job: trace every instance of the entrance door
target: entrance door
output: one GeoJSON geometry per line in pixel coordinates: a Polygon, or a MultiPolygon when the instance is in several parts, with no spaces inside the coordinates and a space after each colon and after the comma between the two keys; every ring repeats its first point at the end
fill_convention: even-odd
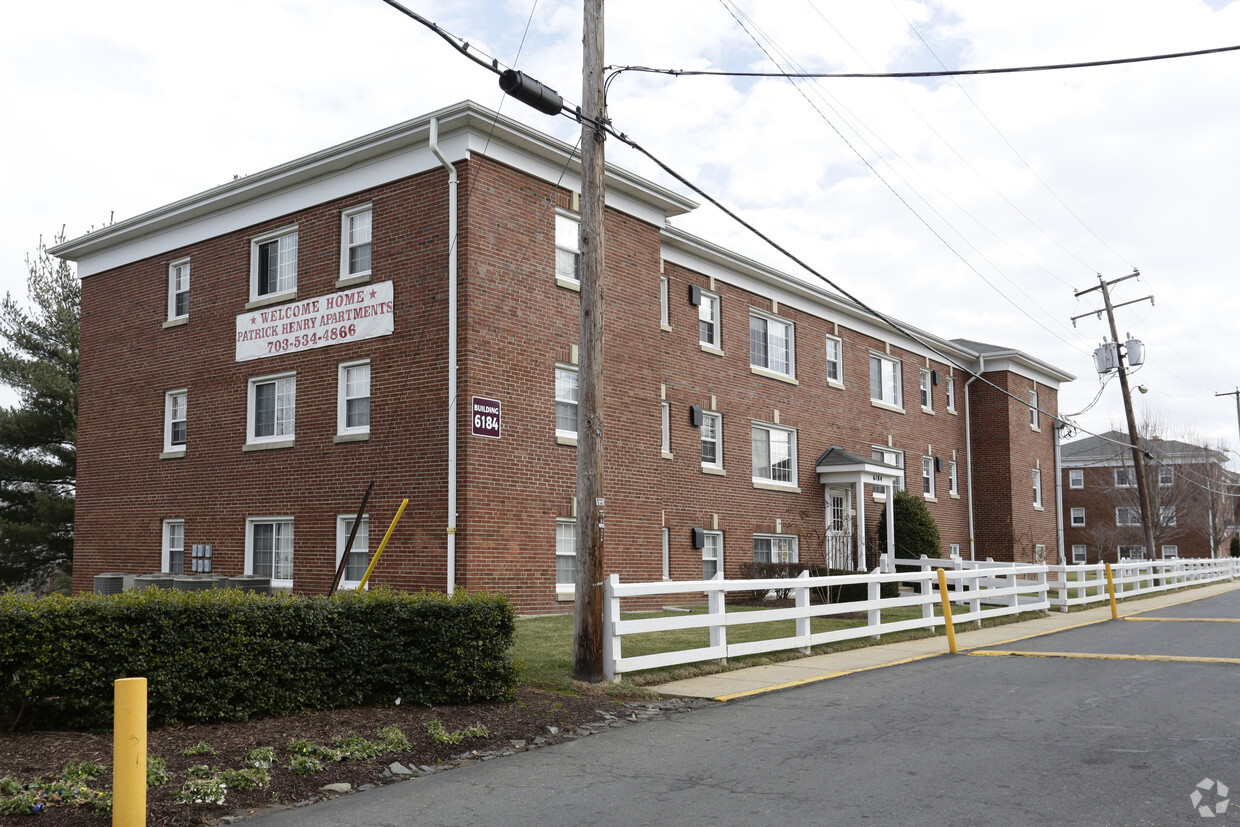
{"type": "Polygon", "coordinates": [[[852,545],[853,537],[849,489],[828,489],[826,496],[826,562],[830,568],[853,570],[852,545]]]}

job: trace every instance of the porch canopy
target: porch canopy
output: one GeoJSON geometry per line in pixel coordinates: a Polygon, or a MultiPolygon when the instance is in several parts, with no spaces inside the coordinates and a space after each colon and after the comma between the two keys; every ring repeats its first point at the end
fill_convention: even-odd
{"type": "MultiPolygon", "coordinates": [[[[839,446],[832,446],[816,461],[816,470],[825,489],[851,486],[855,493],[858,564],[860,570],[868,570],[866,550],[865,485],[883,489],[885,497],[886,518],[886,547],[894,552],[894,493],[902,483],[904,475],[903,468],[848,451],[839,446]]],[[[895,554],[890,553],[887,560],[893,561],[895,554]]],[[[828,519],[830,519],[830,503],[828,503],[828,519]]],[[[894,563],[890,563],[890,568],[894,572],[894,563]]]]}

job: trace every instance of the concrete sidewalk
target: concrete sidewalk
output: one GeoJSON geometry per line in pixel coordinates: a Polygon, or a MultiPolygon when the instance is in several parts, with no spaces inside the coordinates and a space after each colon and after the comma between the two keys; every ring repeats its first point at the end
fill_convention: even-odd
{"type": "MultiPolygon", "coordinates": [[[[854,673],[949,654],[946,633],[940,632],[933,637],[861,648],[676,681],[653,688],[663,694],[726,701],[806,684],[854,673]]],[[[994,646],[1112,619],[1109,602],[1096,607],[1070,613],[1052,611],[1047,616],[1020,623],[956,632],[958,651],[994,646]]],[[[1240,582],[1227,582],[1134,599],[1117,604],[1120,618],[1217,595],[1240,588],[1240,582]]]]}

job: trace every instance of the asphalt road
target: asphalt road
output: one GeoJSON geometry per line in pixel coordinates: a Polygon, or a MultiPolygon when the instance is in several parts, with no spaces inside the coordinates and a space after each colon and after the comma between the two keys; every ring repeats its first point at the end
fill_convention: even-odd
{"type": "MultiPolygon", "coordinates": [[[[959,654],[869,671],[652,720],[583,739],[252,819],[260,827],[340,825],[471,825],[497,823],[522,825],[773,824],[989,825],[1000,824],[1158,825],[1202,822],[1190,796],[1203,780],[1240,786],[1239,664],[1229,663],[1040,657],[993,657],[959,654]]],[[[1019,651],[1240,658],[1240,626],[1234,623],[1112,621],[1011,644],[1019,651]]],[[[1162,617],[1240,618],[1240,591],[1150,613],[1162,617]]],[[[1240,822],[1240,793],[1234,810],[1216,815],[1212,823],[1240,822]]],[[[1217,785],[1201,792],[1200,807],[1220,803],[1217,785]]]]}

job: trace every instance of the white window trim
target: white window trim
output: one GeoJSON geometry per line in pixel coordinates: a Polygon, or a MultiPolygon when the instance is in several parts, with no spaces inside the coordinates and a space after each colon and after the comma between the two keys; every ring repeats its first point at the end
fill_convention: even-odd
{"type": "Polygon", "coordinates": [[[1120,559],[1125,559],[1144,560],[1146,556],[1144,545],[1137,545],[1121,545],[1117,546],[1117,557],[1120,559]],[[1127,556],[1124,555],[1124,550],[1128,550],[1127,556]]]}
{"type": "Polygon", "coordinates": [[[1086,509],[1083,507],[1072,507],[1070,510],[1070,527],[1086,527],[1086,509]]]}
{"type": "Polygon", "coordinates": [[[923,495],[927,501],[936,501],[936,492],[934,462],[934,456],[922,456],[922,463],[923,495]]]}
{"type": "MultiPolygon", "coordinates": [[[[340,566],[349,533],[347,523],[356,519],[356,513],[337,514],[336,531],[336,550],[335,559],[336,571],[340,566]]],[[[359,528],[354,547],[351,553],[360,553],[365,550],[369,561],[369,514],[363,514],[362,518],[363,524],[359,528]],[[356,546],[359,540],[365,542],[365,547],[360,549],[356,546]]],[[[349,580],[347,566],[342,574],[339,589],[357,590],[361,584],[361,580],[349,580]]],[[[367,582],[367,591],[370,586],[367,582]]]]}
{"type": "Polygon", "coordinates": [[[1135,473],[1130,469],[1126,467],[1122,467],[1113,469],[1114,488],[1131,488],[1135,486],[1135,473]],[[1122,473],[1126,482],[1121,483],[1119,477],[1119,476],[1122,473]]]}
{"type": "Polygon", "coordinates": [[[178,293],[176,289],[176,276],[178,268],[186,268],[187,283],[185,292],[188,293],[192,279],[191,261],[190,257],[184,257],[170,262],[168,272],[169,277],[168,292],[168,310],[167,321],[174,322],[187,319],[189,314],[188,308],[185,313],[177,314],[176,309],[176,297],[178,293]]]}
{"type": "Polygon", "coordinates": [[[919,369],[919,389],[922,412],[933,413],[933,392],[932,377],[930,369],[926,368],[919,369]]]}
{"type": "Polygon", "coordinates": [[[1177,527],[1177,511],[1175,505],[1170,506],[1160,506],[1158,518],[1161,525],[1168,527],[1177,527]]]}
{"type": "Polygon", "coordinates": [[[946,410],[950,413],[955,414],[957,413],[955,393],[955,384],[954,377],[949,375],[945,377],[945,392],[946,410]]]}
{"type": "MultiPolygon", "coordinates": [[[[703,411],[703,428],[708,417],[715,421],[715,432],[716,462],[712,463],[701,460],[701,468],[703,472],[711,474],[724,475],[723,462],[723,429],[722,414],[714,411],[703,411]]],[[[705,442],[701,438],[701,429],[699,432],[700,442],[705,442]]],[[[699,448],[699,458],[702,456],[699,448]]]]}
{"type": "Polygon", "coordinates": [[[1031,430],[1040,431],[1039,422],[1039,412],[1038,407],[1039,401],[1038,392],[1035,388],[1029,391],[1029,401],[1030,409],[1029,413],[1031,430]]]}
{"type": "Polygon", "coordinates": [[[289,447],[293,445],[295,440],[296,418],[296,371],[274,374],[250,378],[248,382],[247,396],[246,447],[253,448],[268,448],[289,447]],[[282,380],[289,378],[293,378],[294,412],[293,432],[285,434],[276,434],[268,436],[255,436],[255,392],[258,385],[282,380]]]}
{"type": "Polygon", "coordinates": [[[1175,470],[1168,466],[1160,466],[1158,474],[1158,485],[1161,487],[1166,487],[1174,485],[1175,470]]]}
{"type": "Polygon", "coordinates": [[[671,580],[670,571],[670,530],[666,527],[661,527],[661,542],[662,580],[671,580]]]}
{"type": "Polygon", "coordinates": [[[1115,518],[1117,526],[1141,526],[1142,524],[1139,507],[1130,506],[1120,506],[1116,507],[1115,518]],[[1126,522],[1121,521],[1121,513],[1133,518],[1133,520],[1126,522]]]}
{"type": "MultiPolygon", "coordinates": [[[[799,539],[798,535],[766,533],[756,533],[752,536],[754,541],[763,540],[791,540],[791,548],[788,560],[775,560],[773,559],[767,562],[799,562],[799,539]]],[[[775,553],[772,541],[772,549],[770,553],[774,557],[775,553]]],[[[758,562],[755,558],[754,562],[758,562]]],[[[756,557],[756,550],[754,554],[756,557]]]]}
{"type": "Polygon", "coordinates": [[[165,392],[164,431],[164,446],[160,458],[172,458],[186,455],[188,440],[184,443],[174,445],[172,441],[173,411],[173,397],[184,394],[186,401],[186,425],[188,425],[188,392],[186,387],[165,392]]]}
{"type": "MultiPolygon", "coordinates": [[[[724,572],[724,548],[723,531],[708,530],[703,533],[702,561],[704,563],[707,559],[716,561],[716,573],[720,573],[724,572]],[[711,538],[718,538],[718,554],[714,557],[707,557],[708,548],[712,545],[711,538]]],[[[703,568],[703,579],[710,579],[705,576],[704,565],[703,568]]]]}
{"type": "MultiPolygon", "coordinates": [[[[356,439],[364,439],[369,437],[370,432],[369,415],[367,425],[348,427],[347,422],[347,402],[351,400],[347,395],[347,373],[349,369],[363,366],[370,367],[370,359],[363,359],[339,364],[338,369],[337,418],[337,436],[348,437],[356,439]]],[[[371,400],[370,378],[368,374],[367,400],[371,400]]]]}
{"type": "Polygon", "coordinates": [[[1178,544],[1166,544],[1161,547],[1160,552],[1163,559],[1178,559],[1178,544]]]}
{"type": "Polygon", "coordinates": [[[670,403],[664,401],[660,403],[660,414],[661,418],[660,427],[660,449],[662,458],[667,459],[672,459],[673,455],[670,442],[670,403]]]}
{"type": "MultiPolygon", "coordinates": [[[[286,236],[298,234],[298,225],[294,224],[251,238],[250,273],[250,302],[246,308],[283,301],[296,296],[297,292],[297,272],[294,273],[293,286],[289,289],[260,295],[258,291],[259,265],[259,247],[263,244],[286,236]]],[[[298,253],[300,265],[300,241],[298,241],[298,253]]]]}
{"type": "Polygon", "coordinates": [[[1080,490],[1084,489],[1084,474],[1083,469],[1069,469],[1068,474],[1068,487],[1071,489],[1080,490]]]}
{"type": "Polygon", "coordinates": [[[365,203],[342,211],[341,218],[340,266],[339,277],[335,287],[343,287],[368,282],[373,269],[373,203],[365,203]],[[372,255],[371,268],[355,273],[349,272],[351,246],[349,242],[349,232],[350,218],[367,212],[371,213],[371,241],[365,242],[371,245],[371,251],[372,255]]]}
{"type": "MultiPolygon", "coordinates": [[[[580,241],[580,217],[557,209],[555,216],[554,239],[555,250],[564,250],[577,256],[577,266],[579,271],[581,258],[580,241]],[[562,242],[560,229],[563,222],[571,222],[576,230],[571,248],[562,242]]],[[[553,270],[558,285],[576,291],[580,290],[580,279],[560,275],[557,261],[553,270]]]]}
{"type": "Polygon", "coordinates": [[[961,547],[959,543],[949,543],[949,558],[953,559],[957,559],[961,557],[961,547]]]}
{"type": "MultiPolygon", "coordinates": [[[[556,394],[557,390],[553,373],[553,424],[556,428],[556,440],[558,444],[576,446],[578,439],[578,432],[569,432],[558,427],[558,413],[556,409],[561,400],[556,394]]],[[[563,371],[577,375],[579,384],[578,366],[561,363],[556,363],[555,372],[563,371]]],[[[578,422],[580,426],[580,388],[578,383],[578,398],[573,404],[577,406],[578,422]]]]}
{"type": "MultiPolygon", "coordinates": [[[[906,472],[904,451],[880,445],[871,445],[871,455],[873,459],[877,459],[888,464],[895,466],[906,472]],[[895,461],[889,462],[884,458],[886,454],[891,454],[895,461]],[[884,457],[874,457],[874,452],[883,453],[884,457]]],[[[876,488],[875,487],[872,497],[875,502],[886,502],[885,488],[876,488]]],[[[906,489],[905,475],[896,480],[896,491],[906,489]]]]}
{"type": "Polygon", "coordinates": [[[833,363],[836,365],[838,377],[834,379],[831,378],[828,371],[826,378],[829,386],[843,389],[845,386],[844,367],[843,348],[843,341],[839,336],[827,335],[825,337],[826,341],[835,343],[837,359],[833,360],[827,358],[827,353],[824,349],[824,358],[828,366],[833,363]]]}
{"type": "Polygon", "coordinates": [[[699,343],[700,347],[716,353],[722,353],[721,332],[721,299],[717,293],[701,290],[700,295],[700,302],[698,306],[698,321],[699,343]],[[711,340],[702,340],[701,327],[701,308],[709,303],[713,303],[714,311],[713,336],[711,340]]]}
{"type": "Polygon", "coordinates": [[[953,498],[959,498],[958,477],[958,468],[956,460],[950,460],[948,466],[949,496],[953,498]]]}
{"type": "Polygon", "coordinates": [[[181,569],[179,573],[184,574],[185,552],[185,531],[186,521],[182,518],[163,520],[161,547],[161,572],[171,572],[171,552],[177,550],[181,551],[181,569]],[[182,530],[181,535],[181,549],[174,549],[170,539],[170,528],[174,525],[180,526],[182,530]]]}
{"type": "Polygon", "coordinates": [[[660,321],[661,329],[668,331],[673,330],[670,321],[670,282],[665,274],[660,277],[659,297],[660,307],[660,321]]]}
{"type": "MultiPolygon", "coordinates": [[[[878,351],[870,351],[870,399],[873,406],[897,412],[904,413],[902,391],[902,365],[901,361],[878,351]],[[892,365],[895,396],[894,403],[873,395],[873,363],[875,359],[892,365]]],[[[880,392],[884,392],[886,388],[882,380],[880,367],[880,392]]]]}
{"type": "Polygon", "coordinates": [[[1073,565],[1078,565],[1085,564],[1087,560],[1087,546],[1084,544],[1075,544],[1071,546],[1071,561],[1073,565]],[[1078,550],[1079,552],[1079,561],[1078,558],[1078,550]]]}
{"type": "MultiPolygon", "coordinates": [[[[286,523],[293,527],[295,519],[291,516],[278,516],[274,517],[247,517],[246,522],[244,569],[245,574],[254,575],[254,528],[255,524],[278,523],[286,523]]],[[[272,588],[292,588],[294,579],[277,579],[273,576],[271,582],[272,588]]],[[[295,541],[296,534],[294,526],[293,532],[294,552],[293,556],[295,569],[295,541]]],[[[273,556],[273,575],[275,571],[275,561],[273,556]]]]}
{"type": "Polygon", "coordinates": [[[1043,509],[1043,488],[1040,468],[1034,468],[1031,475],[1032,481],[1033,507],[1039,510],[1043,509]]]}
{"type": "MultiPolygon", "coordinates": [[[[751,475],[754,487],[758,488],[799,492],[798,480],[799,481],[797,456],[798,450],[796,429],[759,421],[751,421],[751,464],[752,462],[752,429],[762,429],[768,432],[780,431],[790,435],[789,447],[790,461],[790,481],[786,482],[758,476],[756,465],[752,469],[751,475]]],[[[775,462],[771,462],[772,469],[775,462]]]]}
{"type": "Polygon", "coordinates": [[[559,553],[559,530],[562,525],[572,525],[574,534],[574,551],[573,556],[579,565],[579,550],[577,546],[577,522],[575,518],[556,518],[555,550],[556,564],[552,574],[555,579],[556,596],[558,600],[570,600],[575,598],[576,583],[560,583],[558,577],[558,558],[568,556],[559,553]]]}
{"type": "Polygon", "coordinates": [[[750,363],[751,373],[796,384],[795,333],[795,326],[793,322],[779,316],[750,308],[750,319],[761,319],[767,322],[768,328],[766,343],[766,348],[768,355],[768,363],[771,349],[769,331],[770,324],[776,324],[784,326],[787,331],[787,371],[779,371],[764,365],[757,365],[753,363],[752,342],[752,328],[750,332],[750,363]]]}

